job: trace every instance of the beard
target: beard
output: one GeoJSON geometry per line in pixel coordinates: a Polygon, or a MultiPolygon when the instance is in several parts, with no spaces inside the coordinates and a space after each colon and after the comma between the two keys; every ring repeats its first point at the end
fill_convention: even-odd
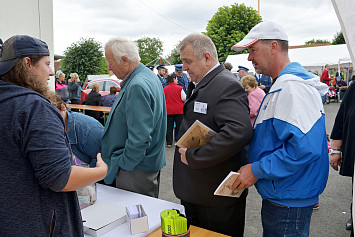
{"type": "Polygon", "coordinates": [[[50,97],[51,92],[52,93],[49,89],[48,85],[41,82],[32,74],[30,74],[28,80],[29,82],[27,88],[30,89],[31,89],[39,93],[47,98],[50,97]]]}

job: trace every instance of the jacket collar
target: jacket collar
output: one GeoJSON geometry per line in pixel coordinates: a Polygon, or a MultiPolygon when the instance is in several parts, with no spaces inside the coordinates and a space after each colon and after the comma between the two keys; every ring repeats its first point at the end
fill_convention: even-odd
{"type": "Polygon", "coordinates": [[[204,87],[219,73],[225,69],[224,65],[222,64],[220,64],[220,65],[211,71],[197,84],[193,94],[195,94],[199,89],[204,87]]]}
{"type": "Polygon", "coordinates": [[[72,113],[74,112],[68,111],[67,110],[68,121],[68,125],[67,134],[69,142],[69,144],[77,144],[78,142],[76,135],[75,128],[75,123],[76,117],[75,119],[75,114],[72,113]],[[68,128],[73,128],[72,130],[68,128]]]}
{"type": "Polygon", "coordinates": [[[134,70],[127,80],[123,87],[121,89],[118,95],[113,104],[107,120],[106,123],[104,131],[104,135],[110,124],[111,119],[111,115],[114,111],[118,105],[120,103],[123,96],[127,87],[128,87],[134,77],[140,72],[145,69],[149,70],[141,62],[134,70]]]}

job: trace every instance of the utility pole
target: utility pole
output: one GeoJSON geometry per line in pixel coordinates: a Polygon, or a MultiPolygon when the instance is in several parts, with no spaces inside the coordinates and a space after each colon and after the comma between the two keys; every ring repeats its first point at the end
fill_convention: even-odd
{"type": "Polygon", "coordinates": [[[260,17],[260,0],[258,0],[258,14],[260,17]]]}

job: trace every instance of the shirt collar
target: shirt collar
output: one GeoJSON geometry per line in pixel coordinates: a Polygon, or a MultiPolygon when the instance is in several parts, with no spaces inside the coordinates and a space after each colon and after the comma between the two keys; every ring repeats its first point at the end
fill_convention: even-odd
{"type": "Polygon", "coordinates": [[[199,83],[212,71],[220,65],[217,61],[216,65],[211,68],[204,76],[200,81],[196,83],[197,82],[193,82],[195,85],[196,87],[198,84],[199,83]]]}
{"type": "Polygon", "coordinates": [[[140,64],[139,64],[129,72],[121,82],[120,85],[121,88],[125,85],[127,81],[132,74],[140,64]]]}

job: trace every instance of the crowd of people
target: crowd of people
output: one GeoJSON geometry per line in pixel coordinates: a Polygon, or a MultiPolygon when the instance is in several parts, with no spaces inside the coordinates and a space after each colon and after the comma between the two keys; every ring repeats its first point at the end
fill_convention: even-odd
{"type": "Polygon", "coordinates": [[[332,142],[329,156],[324,110],[321,97],[326,95],[332,82],[327,64],[321,78],[306,71],[299,63],[290,61],[288,54],[288,37],[284,28],[275,22],[267,21],[258,24],[239,42],[232,47],[236,51],[249,50],[248,60],[252,62],[256,73],[248,76],[249,69],[240,64],[237,77],[231,73],[231,65],[219,63],[217,51],[213,41],[206,35],[194,33],[185,37],[177,47],[183,64],[175,66],[175,71],[169,74],[165,65],[158,65],[156,75],[151,68],[141,63],[137,45],[132,41],[122,38],[115,38],[106,43],[104,50],[108,67],[121,82],[118,95],[116,86],[110,87],[110,94],[102,97],[99,84],[95,83],[84,104],[110,106],[111,111],[104,126],[97,121],[101,115],[97,112],[85,115],[67,110],[66,103],[80,104],[81,84],[78,73],[71,73],[67,84],[63,73],[58,74],[55,93],[48,91],[47,80],[54,74],[49,65],[49,51],[45,42],[29,36],[17,35],[5,41],[1,49],[0,66],[0,109],[5,111],[0,129],[7,132],[0,137],[0,155],[4,169],[0,176],[3,187],[0,218],[3,224],[0,235],[56,236],[57,232],[65,236],[83,236],[83,227],[77,197],[74,191],[101,180],[115,187],[153,197],[158,198],[161,170],[166,164],[166,147],[170,149],[197,119],[216,133],[209,142],[200,147],[186,148],[175,146],[173,166],[173,191],[184,207],[186,216],[190,224],[231,236],[244,236],[246,201],[249,187],[254,185],[262,198],[261,217],[264,237],[291,236],[309,236],[311,216],[327,183],[329,164],[343,175],[352,177],[354,172],[352,121],[354,111],[354,82],[348,89],[344,83],[342,69],[337,76],[334,88],[338,88],[342,101],[331,135],[332,142]],[[231,170],[239,173],[231,189],[244,190],[240,198],[234,198],[214,195],[214,191],[231,170]],[[86,168],[73,165],[73,154],[92,167],[86,168]]]}
{"type": "MultiPolygon", "coordinates": [[[[336,97],[339,102],[341,102],[348,87],[352,83],[353,79],[353,68],[351,65],[347,73],[347,83],[344,76],[344,69],[345,68],[341,67],[339,72],[336,72],[335,77],[331,76],[330,73],[330,65],[326,64],[324,69],[320,78],[320,81],[324,83],[329,87],[328,96],[336,97]]],[[[323,95],[323,103],[325,103],[326,99],[325,95],[324,97],[323,95]]]]}

